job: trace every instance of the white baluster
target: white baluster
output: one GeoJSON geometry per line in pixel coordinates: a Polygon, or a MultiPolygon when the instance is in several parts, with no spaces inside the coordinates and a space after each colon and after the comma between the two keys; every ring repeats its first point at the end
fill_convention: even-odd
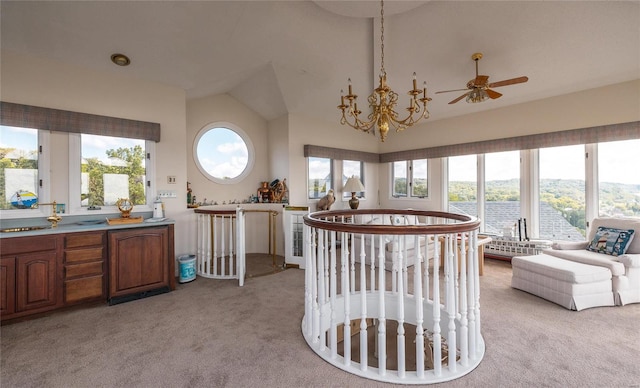
{"type": "Polygon", "coordinates": [[[211,237],[214,241],[213,256],[213,271],[212,275],[217,276],[218,274],[218,257],[219,253],[218,249],[218,219],[219,217],[215,214],[212,221],[213,225],[211,237]]]}
{"type": "MultiPolygon", "coordinates": [[[[474,256],[468,255],[468,261],[464,254],[462,254],[460,269],[460,302],[459,306],[460,316],[460,363],[463,367],[467,367],[469,365],[468,360],[468,337],[469,333],[468,328],[468,314],[467,310],[468,306],[467,301],[468,296],[467,279],[467,262],[475,259],[474,256]]],[[[465,240],[470,240],[471,236],[467,234],[463,234],[460,248],[461,252],[465,252],[466,251],[465,240]]],[[[470,254],[472,248],[469,246],[470,254]]]]}
{"type": "Polygon", "coordinates": [[[372,293],[376,290],[375,283],[375,276],[376,266],[375,262],[377,258],[376,257],[375,253],[376,239],[374,234],[370,235],[370,256],[371,260],[370,267],[370,289],[372,293]]]}
{"type": "MultiPolygon", "coordinates": [[[[423,322],[424,318],[423,305],[422,275],[421,266],[422,262],[421,249],[417,249],[418,254],[414,266],[414,292],[415,299],[416,321],[416,373],[418,378],[424,378],[424,331],[423,322]]],[[[419,248],[419,236],[415,236],[415,246],[419,248]]],[[[428,267],[428,261],[425,259],[425,267],[428,267]]],[[[425,235],[425,242],[427,240],[425,235]]]]}
{"type": "MultiPolygon", "coordinates": [[[[405,312],[404,303],[405,291],[403,279],[398,281],[397,304],[398,325],[397,334],[397,370],[399,378],[404,378],[406,373],[406,356],[405,352],[406,344],[404,323],[405,321],[405,312]]],[[[398,266],[401,268],[405,268],[405,264],[403,260],[403,256],[400,252],[398,256],[398,266]]],[[[407,236],[402,236],[402,241],[407,236]]]]}
{"type": "MultiPolygon", "coordinates": [[[[441,366],[441,359],[440,316],[440,305],[439,277],[440,255],[440,245],[438,242],[435,247],[433,270],[433,296],[432,313],[434,322],[433,325],[433,342],[432,346],[433,350],[433,357],[434,374],[439,377],[442,373],[441,366]]],[[[440,241],[438,235],[436,235],[436,241],[440,241]]],[[[445,234],[445,242],[447,237],[445,234]]],[[[445,253],[445,259],[446,257],[446,251],[445,253]]],[[[445,244],[446,249],[447,244],[445,244]]]]}
{"type": "Polygon", "coordinates": [[[305,335],[309,336],[313,334],[313,282],[312,257],[311,250],[312,248],[310,234],[310,227],[307,225],[303,225],[304,254],[303,254],[305,262],[305,306],[304,329],[305,335]]]}
{"type": "Polygon", "coordinates": [[[378,371],[381,376],[386,375],[386,326],[385,303],[385,279],[384,262],[385,258],[384,253],[384,244],[383,240],[384,236],[380,234],[379,239],[378,259],[379,263],[378,276],[379,287],[378,288],[378,340],[377,344],[378,364],[378,371]]]}
{"type": "Polygon", "coordinates": [[[317,260],[318,266],[318,292],[319,330],[320,350],[323,351],[326,349],[326,337],[324,327],[323,328],[324,307],[326,296],[325,285],[326,287],[325,262],[326,250],[324,249],[325,237],[326,232],[322,229],[318,229],[318,234],[317,238],[318,242],[318,256],[317,260]]]}
{"type": "Polygon", "coordinates": [[[449,272],[448,276],[447,291],[445,300],[448,317],[448,333],[447,337],[448,359],[449,372],[456,373],[456,348],[457,344],[456,337],[456,327],[455,323],[456,311],[456,306],[455,279],[457,276],[457,255],[458,251],[457,244],[457,236],[454,234],[449,236],[449,244],[448,268],[449,272]]]}
{"type": "Polygon", "coordinates": [[[365,246],[365,235],[360,235],[360,296],[361,310],[360,333],[360,371],[366,371],[368,366],[368,344],[367,321],[366,323],[367,315],[367,297],[366,274],[366,267],[365,263],[366,259],[365,246]]]}
{"type": "Polygon", "coordinates": [[[338,323],[336,317],[337,286],[336,253],[336,231],[329,231],[331,248],[330,251],[331,256],[330,269],[330,338],[331,358],[333,359],[337,358],[337,327],[338,323]]]}
{"type": "MultiPolygon", "coordinates": [[[[350,278],[355,274],[351,270],[351,277],[347,271],[349,270],[349,259],[350,255],[348,250],[341,250],[341,278],[342,282],[341,289],[341,295],[344,299],[344,338],[343,346],[344,350],[344,362],[348,367],[351,363],[351,323],[350,308],[351,310],[350,299],[351,295],[350,288],[350,278]]],[[[348,247],[347,238],[347,233],[342,232],[342,241],[345,242],[344,246],[348,247]]],[[[355,279],[353,279],[353,283],[355,283],[355,279]]]]}
{"type": "Polygon", "coordinates": [[[237,267],[236,273],[239,279],[239,285],[243,286],[244,282],[246,262],[245,239],[245,213],[239,206],[236,210],[236,228],[237,226],[236,235],[236,269],[237,267]]]}

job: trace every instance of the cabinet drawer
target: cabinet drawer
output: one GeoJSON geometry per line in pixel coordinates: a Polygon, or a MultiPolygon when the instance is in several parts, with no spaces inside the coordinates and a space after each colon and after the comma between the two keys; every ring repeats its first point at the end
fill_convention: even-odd
{"type": "Polygon", "coordinates": [[[92,299],[98,299],[103,296],[104,284],[102,275],[92,277],[69,280],[65,281],[65,303],[71,303],[83,300],[92,299]]]}
{"type": "Polygon", "coordinates": [[[104,232],[95,232],[91,233],[80,233],[70,234],[66,236],[65,241],[65,248],[72,248],[85,247],[99,245],[104,245],[104,232]]]}
{"type": "Polygon", "coordinates": [[[26,253],[44,251],[56,251],[58,244],[58,236],[54,235],[47,235],[49,236],[26,237],[22,237],[2,239],[2,255],[5,256],[26,253]]]}
{"type": "Polygon", "coordinates": [[[103,273],[103,261],[86,263],[70,265],[65,266],[65,279],[68,279],[81,276],[102,275],[103,273]]]}
{"type": "Polygon", "coordinates": [[[65,263],[72,263],[85,261],[92,260],[103,260],[103,247],[96,247],[94,248],[90,248],[70,250],[65,251],[65,263]]]}

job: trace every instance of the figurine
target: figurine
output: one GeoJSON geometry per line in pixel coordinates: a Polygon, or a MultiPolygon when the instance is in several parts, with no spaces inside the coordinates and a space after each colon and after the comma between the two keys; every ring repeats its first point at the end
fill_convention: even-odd
{"type": "Polygon", "coordinates": [[[333,189],[330,189],[327,194],[318,201],[316,205],[318,211],[319,210],[330,210],[331,205],[335,202],[334,192],[333,189]]]}

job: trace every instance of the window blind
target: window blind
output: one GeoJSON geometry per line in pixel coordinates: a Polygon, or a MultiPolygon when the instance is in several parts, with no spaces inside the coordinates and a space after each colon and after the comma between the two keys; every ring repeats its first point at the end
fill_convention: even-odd
{"type": "Polygon", "coordinates": [[[379,163],[407,160],[438,158],[444,157],[498,152],[583,144],[587,144],[636,139],[640,139],[640,121],[631,122],[545,133],[483,141],[426,148],[385,153],[380,154],[379,163]]]}
{"type": "Polygon", "coordinates": [[[83,113],[5,102],[0,102],[0,124],[10,126],[65,132],[80,133],[107,136],[148,140],[159,142],[161,132],[160,123],[155,123],[83,113]]]}

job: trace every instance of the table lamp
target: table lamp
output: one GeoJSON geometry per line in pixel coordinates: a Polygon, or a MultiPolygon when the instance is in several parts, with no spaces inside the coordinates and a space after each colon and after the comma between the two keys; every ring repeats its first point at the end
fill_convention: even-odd
{"type": "Polygon", "coordinates": [[[351,209],[357,209],[359,205],[359,200],[356,196],[356,192],[363,192],[365,189],[362,183],[359,178],[353,177],[348,178],[343,189],[346,192],[351,192],[352,196],[350,200],[349,199],[349,204],[351,209]]]}

